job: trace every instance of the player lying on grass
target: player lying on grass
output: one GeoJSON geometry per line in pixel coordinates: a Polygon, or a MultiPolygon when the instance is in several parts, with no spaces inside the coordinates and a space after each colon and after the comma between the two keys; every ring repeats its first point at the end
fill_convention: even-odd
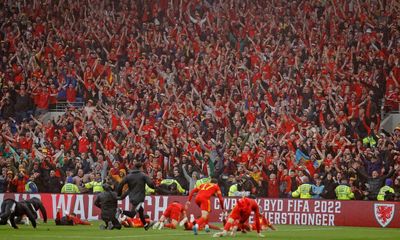
{"type": "Polygon", "coordinates": [[[58,208],[55,220],[55,224],[58,226],[62,226],[67,225],[71,226],[78,225],[91,225],[91,223],[85,220],[83,220],[78,216],[74,213],[70,213],[66,212],[64,217],[60,208],[58,208]]]}
{"type": "Polygon", "coordinates": [[[203,228],[207,231],[208,220],[211,209],[211,205],[210,198],[215,195],[218,197],[222,211],[223,209],[223,200],[220,188],[217,184],[217,179],[213,178],[210,183],[205,183],[193,189],[190,193],[188,199],[187,205],[189,205],[192,198],[195,193],[197,193],[195,200],[196,204],[200,207],[201,211],[201,216],[192,223],[193,224],[192,229],[196,236],[199,228],[203,228]]]}
{"type": "Polygon", "coordinates": [[[176,228],[180,220],[181,222],[180,226],[182,226],[188,221],[186,213],[188,204],[183,205],[177,201],[175,201],[170,204],[169,204],[167,208],[162,215],[157,223],[154,224],[153,229],[157,229],[161,230],[165,227],[167,228],[176,229],[176,228]],[[169,220],[168,224],[166,222],[169,220]]]}
{"type": "MultiPolygon", "coordinates": [[[[143,228],[144,226],[140,218],[136,218],[138,217],[132,218],[127,216],[123,214],[120,214],[118,218],[118,220],[122,226],[129,228],[143,228]]],[[[146,223],[147,224],[149,224],[149,226],[153,225],[154,223],[150,218],[148,214],[144,215],[146,223]]]]}
{"type": "Polygon", "coordinates": [[[231,231],[231,236],[235,236],[238,226],[241,226],[244,230],[244,225],[248,220],[252,212],[254,213],[255,230],[257,231],[259,237],[264,237],[261,233],[260,215],[258,203],[253,199],[245,197],[237,201],[237,203],[233,209],[229,216],[222,232],[215,233],[213,236],[216,237],[222,237],[227,235],[228,231],[231,231]]]}

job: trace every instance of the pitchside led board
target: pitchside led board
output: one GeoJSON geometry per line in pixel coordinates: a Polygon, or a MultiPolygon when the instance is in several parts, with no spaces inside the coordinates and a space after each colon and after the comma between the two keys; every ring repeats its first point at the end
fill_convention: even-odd
{"type": "MultiPolygon", "coordinates": [[[[274,224],[312,225],[321,226],[351,226],[400,228],[400,202],[358,201],[313,200],[289,199],[273,199],[259,198],[257,200],[265,216],[274,224]]],[[[47,211],[49,220],[56,216],[57,207],[64,211],[73,212],[80,215],[83,219],[94,220],[98,220],[100,211],[94,204],[96,196],[89,194],[8,194],[0,194],[0,203],[5,199],[9,198],[17,200],[17,201],[33,197],[37,197],[41,199],[47,211]]],[[[187,201],[187,197],[183,196],[147,196],[145,202],[145,209],[152,219],[158,219],[170,202],[177,201],[184,203],[187,201]]],[[[217,198],[212,201],[212,211],[210,217],[211,222],[221,222],[221,215],[222,211],[217,198]]],[[[224,205],[227,210],[231,209],[236,205],[237,198],[224,198],[224,205]]],[[[189,212],[200,216],[200,211],[196,204],[191,204],[189,212]]],[[[127,210],[129,209],[129,199],[127,198],[122,201],[119,201],[120,207],[127,210]]]]}

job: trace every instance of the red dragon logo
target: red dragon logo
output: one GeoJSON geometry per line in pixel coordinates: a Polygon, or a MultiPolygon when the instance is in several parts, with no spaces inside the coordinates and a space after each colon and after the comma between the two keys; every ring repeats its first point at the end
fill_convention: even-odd
{"type": "Polygon", "coordinates": [[[392,220],[394,216],[395,210],[395,205],[393,204],[383,204],[377,203],[375,204],[374,205],[374,211],[375,217],[378,222],[382,227],[386,227],[392,220]]]}

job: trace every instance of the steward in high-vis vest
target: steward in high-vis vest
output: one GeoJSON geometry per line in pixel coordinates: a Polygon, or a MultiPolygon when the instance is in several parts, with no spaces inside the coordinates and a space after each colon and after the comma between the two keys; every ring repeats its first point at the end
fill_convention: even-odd
{"type": "Polygon", "coordinates": [[[394,200],[395,192],[393,188],[391,187],[393,183],[392,180],[393,179],[386,179],[385,186],[381,187],[377,197],[377,200],[382,201],[392,201],[394,200]]]}
{"type": "Polygon", "coordinates": [[[73,183],[73,179],[72,177],[68,177],[67,179],[67,183],[62,187],[61,192],[62,193],[70,193],[68,194],[80,193],[80,191],[78,187],[74,184],[73,183]]]}
{"type": "Polygon", "coordinates": [[[292,192],[292,197],[295,198],[296,198],[300,197],[300,199],[311,199],[312,197],[312,186],[313,185],[309,184],[309,180],[308,177],[305,177],[303,182],[305,182],[299,186],[296,191],[292,192]]]}
{"type": "Polygon", "coordinates": [[[200,185],[205,183],[209,183],[211,182],[211,178],[209,177],[204,177],[196,181],[195,186],[196,187],[200,186],[200,185]]]}
{"type": "Polygon", "coordinates": [[[29,180],[25,185],[25,192],[28,193],[39,193],[38,188],[35,182],[34,183],[35,178],[33,174],[32,174],[29,179],[29,180]]]}
{"type": "Polygon", "coordinates": [[[178,181],[174,179],[163,179],[160,183],[160,184],[157,190],[160,194],[170,195],[183,194],[186,192],[184,188],[180,185],[178,181]]]}
{"type": "Polygon", "coordinates": [[[95,194],[99,193],[104,192],[103,186],[103,182],[101,178],[101,174],[100,173],[96,173],[96,175],[95,180],[92,181],[85,184],[85,188],[89,189],[93,189],[93,193],[95,194]]]}
{"type": "Polygon", "coordinates": [[[150,188],[146,183],[145,188],[145,194],[146,196],[151,195],[156,193],[155,189],[150,188]]]}
{"type": "Polygon", "coordinates": [[[354,194],[351,189],[347,184],[347,180],[346,179],[342,179],[341,182],[341,184],[336,187],[335,190],[336,196],[338,200],[349,200],[354,199],[354,194]]]}
{"type": "Polygon", "coordinates": [[[231,185],[229,189],[228,196],[231,197],[236,196],[236,195],[238,191],[238,184],[236,183],[232,185],[231,185]]]}

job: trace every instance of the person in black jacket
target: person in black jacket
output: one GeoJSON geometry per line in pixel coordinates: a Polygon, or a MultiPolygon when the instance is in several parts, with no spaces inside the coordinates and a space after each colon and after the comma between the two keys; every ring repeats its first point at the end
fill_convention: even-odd
{"type": "Polygon", "coordinates": [[[331,173],[327,173],[326,176],[327,177],[323,180],[324,190],[322,194],[319,195],[325,199],[335,199],[336,195],[335,194],[335,189],[338,185],[334,180],[331,173]]]}
{"type": "MultiPolygon", "coordinates": [[[[40,199],[36,197],[34,197],[28,200],[24,200],[19,203],[24,204],[29,208],[33,215],[36,220],[38,217],[37,212],[39,209],[42,214],[44,223],[47,223],[47,213],[45,208],[40,199]]],[[[21,217],[19,216],[16,221],[16,223],[19,223],[21,221],[21,217]]]]}
{"type": "Polygon", "coordinates": [[[7,199],[2,202],[1,208],[0,219],[0,225],[6,225],[9,219],[11,224],[14,229],[18,229],[18,226],[17,226],[15,221],[16,217],[21,217],[25,214],[29,219],[32,224],[33,227],[36,228],[36,223],[35,216],[25,202],[16,202],[15,200],[11,199],[7,199]]]}
{"type": "Polygon", "coordinates": [[[47,182],[47,186],[44,192],[53,193],[60,193],[62,186],[63,185],[61,179],[55,175],[55,171],[51,169],[49,178],[47,182]]]}
{"type": "Polygon", "coordinates": [[[117,219],[116,220],[116,215],[118,203],[117,202],[118,200],[117,193],[113,191],[112,190],[111,186],[109,184],[105,183],[103,186],[104,191],[97,195],[94,205],[101,209],[101,219],[105,222],[105,226],[101,225],[100,228],[103,229],[109,229],[111,230],[115,228],[119,230],[121,229],[121,225],[117,219]]]}
{"type": "Polygon", "coordinates": [[[31,109],[30,108],[32,100],[28,94],[27,94],[25,89],[23,88],[21,88],[16,97],[14,106],[16,118],[17,122],[21,122],[24,119],[28,118],[28,114],[27,111],[31,109]]]}
{"type": "Polygon", "coordinates": [[[360,169],[356,164],[355,166],[358,174],[363,178],[366,183],[367,187],[366,191],[364,191],[364,195],[370,200],[377,200],[377,196],[379,192],[380,188],[384,186],[384,183],[387,178],[391,178],[394,174],[400,167],[400,165],[395,165],[395,169],[391,166],[388,174],[384,175],[379,175],[378,171],[374,171],[372,172],[372,176],[369,176],[364,169],[360,169]]]}
{"type": "MultiPolygon", "coordinates": [[[[123,211],[123,214],[129,217],[134,218],[138,212],[141,222],[143,223],[145,231],[146,229],[147,231],[150,225],[145,221],[144,212],[145,186],[147,184],[150,188],[155,189],[155,185],[149,177],[142,172],[142,163],[138,161],[135,165],[135,169],[126,176],[121,182],[118,187],[118,194],[123,200],[128,194],[129,196],[130,202],[132,206],[131,211],[123,211]],[[121,197],[123,187],[126,184],[128,184],[128,189],[121,197]]],[[[119,213],[121,213],[121,209],[118,209],[119,213]]]]}

